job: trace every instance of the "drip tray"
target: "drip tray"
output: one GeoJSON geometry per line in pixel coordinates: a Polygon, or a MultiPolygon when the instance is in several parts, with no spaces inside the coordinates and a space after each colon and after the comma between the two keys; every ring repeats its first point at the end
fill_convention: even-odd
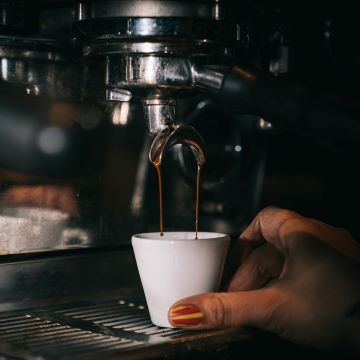
{"type": "Polygon", "coordinates": [[[219,348],[227,343],[249,337],[249,333],[234,329],[214,331],[186,331],[177,329],[156,327],[152,324],[145,306],[126,300],[113,300],[100,303],[79,303],[63,306],[49,307],[38,310],[8,312],[0,314],[0,359],[27,359],[31,360],[56,359],[144,359],[174,355],[194,350],[209,350],[219,348]]]}

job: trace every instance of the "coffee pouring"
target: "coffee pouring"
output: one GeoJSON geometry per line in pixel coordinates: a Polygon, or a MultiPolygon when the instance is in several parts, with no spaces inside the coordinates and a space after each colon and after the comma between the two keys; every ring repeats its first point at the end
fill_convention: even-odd
{"type": "Polygon", "coordinates": [[[163,157],[165,151],[176,145],[184,145],[190,147],[195,157],[197,165],[196,188],[195,233],[195,238],[197,239],[198,230],[199,204],[200,180],[201,168],[205,163],[206,159],[204,142],[199,133],[193,127],[185,125],[180,125],[176,126],[172,125],[161,131],[155,138],[150,148],[149,157],[151,163],[155,166],[158,177],[160,212],[160,235],[163,235],[164,228],[163,199],[163,185],[161,169],[161,164],[163,157]]]}

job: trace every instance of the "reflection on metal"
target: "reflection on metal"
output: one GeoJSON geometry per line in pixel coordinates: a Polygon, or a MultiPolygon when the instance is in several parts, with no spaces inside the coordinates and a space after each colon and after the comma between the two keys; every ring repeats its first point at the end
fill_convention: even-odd
{"type": "Polygon", "coordinates": [[[279,45],[276,50],[277,50],[277,56],[270,61],[269,66],[269,71],[276,76],[288,73],[289,69],[290,51],[290,50],[289,46],[285,45],[279,45]]]}
{"type": "Polygon", "coordinates": [[[175,111],[176,101],[168,99],[148,99],[143,102],[144,112],[144,116],[145,120],[148,125],[148,130],[151,135],[155,135],[166,128],[174,125],[175,111]]]}
{"type": "Polygon", "coordinates": [[[106,99],[110,101],[117,101],[126,102],[131,100],[132,96],[131,92],[127,90],[121,89],[107,89],[106,92],[106,99]]]}
{"type": "Polygon", "coordinates": [[[126,41],[122,39],[111,39],[106,42],[96,42],[89,44],[85,43],[83,47],[83,55],[88,56],[98,57],[102,55],[107,55],[115,58],[119,56],[135,54],[142,55],[149,55],[182,56],[183,58],[188,56],[201,57],[208,64],[215,56],[219,57],[223,57],[225,62],[227,57],[236,55],[238,53],[237,49],[229,46],[228,45],[201,39],[191,39],[185,42],[180,40],[176,41],[172,41],[166,38],[164,39],[153,39],[149,40],[145,39],[140,39],[135,42],[126,41]]]}
{"type": "Polygon", "coordinates": [[[201,18],[219,18],[220,16],[219,9],[223,1],[216,0],[204,1],[190,1],[192,2],[181,0],[149,0],[145,1],[141,0],[122,0],[118,1],[110,0],[105,1],[96,1],[82,2],[78,5],[77,20],[86,20],[90,15],[97,18],[118,16],[129,17],[183,17],[188,18],[192,17],[201,18]]]}
{"type": "Polygon", "coordinates": [[[144,204],[145,200],[145,190],[147,186],[148,178],[148,173],[150,164],[149,159],[149,151],[152,140],[146,133],[145,136],[143,146],[140,154],[140,158],[138,164],[136,176],[134,189],[131,201],[131,214],[139,220],[144,214],[143,213],[145,208],[144,204]]]}
{"type": "Polygon", "coordinates": [[[123,125],[121,126],[127,125],[128,121],[129,110],[130,108],[129,102],[119,102],[114,108],[112,114],[112,123],[115,125],[123,125]]]}
{"type": "Polygon", "coordinates": [[[259,129],[262,130],[272,130],[273,128],[272,122],[271,124],[270,122],[265,120],[265,119],[260,117],[257,124],[259,129]]]}
{"type": "MultiPolygon", "coordinates": [[[[239,53],[249,46],[249,29],[247,25],[233,19],[225,1],[214,0],[204,1],[176,1],[160,0],[154,1],[124,0],[122,1],[97,1],[81,2],[78,7],[76,21],[73,27],[73,33],[77,43],[82,47],[83,55],[88,58],[103,58],[106,65],[106,86],[111,89],[126,90],[131,93],[133,99],[147,102],[157,100],[175,103],[176,99],[192,95],[199,90],[217,91],[221,85],[224,73],[215,69],[217,65],[223,66],[233,61],[239,53]]],[[[159,108],[145,108],[145,117],[152,135],[164,129],[163,120],[157,121],[162,116],[154,114],[159,108]]],[[[108,98],[116,99],[108,94],[108,98]]]]}
{"type": "Polygon", "coordinates": [[[224,78],[224,74],[226,73],[226,66],[193,66],[192,70],[192,74],[193,82],[196,86],[207,91],[211,93],[218,93],[221,89],[224,78]]]}
{"type": "Polygon", "coordinates": [[[59,128],[51,127],[46,127],[39,135],[38,140],[38,144],[42,151],[50,155],[56,155],[62,152],[66,145],[66,138],[63,132],[59,128]]]}
{"type": "Polygon", "coordinates": [[[7,36],[0,36],[0,47],[1,79],[18,85],[24,87],[27,94],[41,95],[59,100],[82,100],[85,98],[96,98],[103,97],[105,92],[105,87],[103,79],[104,75],[104,66],[101,64],[93,64],[89,62],[82,62],[73,55],[77,52],[70,42],[63,43],[48,39],[7,36]]]}
{"type": "Polygon", "coordinates": [[[191,87],[192,86],[191,67],[189,59],[181,57],[158,56],[148,55],[126,55],[119,57],[109,56],[107,63],[107,86],[118,89],[125,89],[131,92],[134,96],[147,97],[149,98],[158,96],[163,98],[165,94],[169,95],[191,87]]]}
{"type": "Polygon", "coordinates": [[[91,246],[93,241],[90,231],[79,228],[72,228],[68,226],[69,218],[68,214],[58,210],[52,209],[29,207],[0,207],[0,255],[36,253],[39,252],[80,248],[91,246]]]}
{"type": "Polygon", "coordinates": [[[141,294],[141,285],[132,251],[123,246],[103,248],[98,244],[96,248],[68,249],[44,252],[35,252],[27,254],[12,254],[0,256],[0,313],[27,308],[47,306],[52,304],[67,303],[75,301],[85,301],[91,299],[101,300],[127,295],[141,294]]]}

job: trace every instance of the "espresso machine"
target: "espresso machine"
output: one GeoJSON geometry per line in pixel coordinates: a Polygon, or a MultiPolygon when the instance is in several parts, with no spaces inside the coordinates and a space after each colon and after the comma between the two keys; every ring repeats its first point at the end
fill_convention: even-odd
{"type": "MultiPolygon", "coordinates": [[[[305,45],[296,43],[284,2],[205,0],[58,0],[18,1],[0,1],[0,53],[1,65],[0,88],[0,225],[0,354],[4,359],[103,358],[140,359],[184,356],[190,358],[219,354],[231,343],[244,343],[253,333],[233,329],[196,333],[156,327],[149,320],[130,244],[131,234],[159,230],[159,203],[156,172],[148,157],[160,151],[164,185],[164,225],[166,230],[194,230],[196,165],[203,165],[200,195],[199,230],[226,233],[236,238],[266,201],[266,190],[274,177],[266,177],[269,162],[273,165],[272,151],[280,160],[274,167],[288,160],[285,147],[307,138],[349,154],[356,154],[360,132],[356,108],[322,101],[313,96],[296,76],[304,73],[291,71],[307,61],[303,54],[298,63],[294,62],[294,51],[305,45]],[[34,223],[21,224],[21,211],[30,211],[31,220],[40,207],[46,214],[39,222],[47,222],[47,211],[67,212],[66,222],[61,224],[61,237],[33,235],[34,223]],[[285,134],[286,141],[280,150],[276,146],[285,134]]],[[[317,193],[316,181],[304,190],[317,193]]],[[[331,23],[325,23],[325,30],[331,35],[331,23]]]]}

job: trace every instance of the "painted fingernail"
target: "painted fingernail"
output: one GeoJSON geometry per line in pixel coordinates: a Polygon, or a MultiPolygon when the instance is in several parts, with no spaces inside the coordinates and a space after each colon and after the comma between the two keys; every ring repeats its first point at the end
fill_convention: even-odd
{"type": "Polygon", "coordinates": [[[190,305],[179,305],[174,307],[170,309],[169,317],[172,324],[176,326],[183,327],[192,326],[197,325],[201,323],[203,319],[203,314],[198,306],[189,304],[190,305]]]}

